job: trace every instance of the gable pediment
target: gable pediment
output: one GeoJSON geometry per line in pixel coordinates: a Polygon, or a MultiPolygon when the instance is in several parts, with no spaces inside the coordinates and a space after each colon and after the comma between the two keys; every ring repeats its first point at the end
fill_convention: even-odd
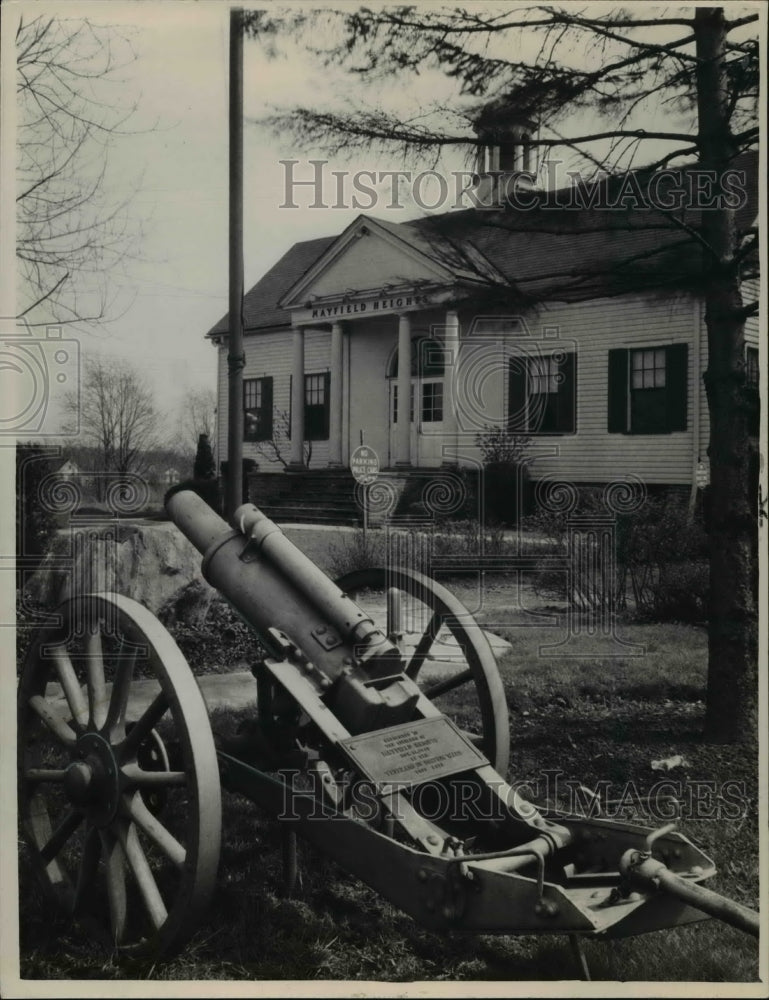
{"type": "Polygon", "coordinates": [[[281,307],[287,309],[300,307],[312,300],[369,291],[380,290],[389,286],[398,287],[451,282],[455,276],[451,270],[411,245],[374,220],[361,216],[348,227],[280,301],[281,307]]]}

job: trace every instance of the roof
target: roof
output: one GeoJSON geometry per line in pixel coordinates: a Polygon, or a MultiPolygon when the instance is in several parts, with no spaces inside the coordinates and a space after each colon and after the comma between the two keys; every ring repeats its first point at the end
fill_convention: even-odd
{"type": "MultiPolygon", "coordinates": [[[[377,223],[421,253],[453,271],[460,279],[473,272],[518,306],[544,300],[577,301],[641,290],[694,287],[701,278],[703,248],[695,233],[701,223],[702,210],[665,211],[657,208],[568,207],[569,191],[531,192],[531,209],[510,208],[494,211],[473,208],[397,223],[376,219],[377,223]]],[[[336,240],[335,235],[295,244],[244,296],[244,329],[248,331],[289,325],[290,314],[276,305],[336,240]]],[[[737,212],[737,228],[748,229],[757,216],[757,153],[752,151],[735,158],[734,168],[747,171],[747,198],[737,212]]],[[[597,192],[609,205],[616,198],[624,177],[602,180],[597,192]]],[[[641,190],[646,190],[652,172],[640,170],[632,174],[641,190]]],[[[228,332],[228,318],[226,314],[209,332],[209,337],[228,332]]],[[[684,178],[692,168],[681,168],[672,177],[684,178]]]]}
{"type": "MultiPolygon", "coordinates": [[[[335,242],[338,236],[334,235],[296,243],[244,296],[244,329],[248,330],[285,325],[289,325],[289,313],[277,306],[278,302],[292,285],[298,281],[324,251],[335,242]]],[[[209,332],[208,337],[228,332],[228,314],[225,314],[209,332]]]]}

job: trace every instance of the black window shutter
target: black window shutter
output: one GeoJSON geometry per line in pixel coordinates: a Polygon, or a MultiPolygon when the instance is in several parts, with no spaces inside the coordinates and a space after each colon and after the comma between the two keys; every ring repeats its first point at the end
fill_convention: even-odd
{"type": "Polygon", "coordinates": [[[608,351],[608,390],[607,429],[609,433],[627,433],[628,363],[628,349],[613,349],[608,351]]]}
{"type": "Polygon", "coordinates": [[[323,414],[323,430],[321,439],[328,440],[330,431],[330,372],[323,373],[323,397],[324,401],[323,414]]]}
{"type": "Polygon", "coordinates": [[[688,381],[688,344],[676,344],[668,347],[666,351],[666,381],[667,431],[685,431],[687,427],[688,381]]]}
{"type": "Polygon", "coordinates": [[[289,392],[288,423],[286,436],[289,441],[291,440],[292,416],[293,394],[293,375],[289,373],[289,392]]]}
{"type": "Polygon", "coordinates": [[[564,381],[560,385],[558,391],[558,422],[557,431],[565,433],[573,433],[576,429],[576,353],[567,353],[559,371],[563,376],[564,381]]]}
{"type": "Polygon", "coordinates": [[[526,359],[522,357],[511,357],[509,364],[508,403],[508,431],[515,433],[525,433],[528,429],[526,425],[526,384],[527,376],[526,359]]]}
{"type": "Polygon", "coordinates": [[[273,436],[273,377],[266,377],[262,379],[261,436],[262,440],[270,440],[273,436]]]}

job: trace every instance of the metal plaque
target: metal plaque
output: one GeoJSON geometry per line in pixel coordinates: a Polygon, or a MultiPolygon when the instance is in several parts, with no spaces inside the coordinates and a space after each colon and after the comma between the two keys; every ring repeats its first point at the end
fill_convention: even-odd
{"type": "Polygon", "coordinates": [[[449,776],[465,770],[487,765],[488,761],[474,745],[470,743],[449,719],[441,715],[352,737],[340,743],[367,778],[376,784],[411,785],[449,776]]]}

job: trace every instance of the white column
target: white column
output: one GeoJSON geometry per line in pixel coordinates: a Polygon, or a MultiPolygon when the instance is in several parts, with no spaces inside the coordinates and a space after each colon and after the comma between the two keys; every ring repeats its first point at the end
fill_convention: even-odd
{"type": "Polygon", "coordinates": [[[446,363],[443,382],[443,441],[444,447],[443,464],[457,464],[457,391],[456,377],[459,348],[459,321],[457,312],[452,310],[446,313],[444,343],[446,363]]]}
{"type": "Polygon", "coordinates": [[[289,468],[299,470],[304,469],[303,455],[304,431],[304,328],[294,327],[292,331],[293,337],[292,385],[291,398],[291,444],[289,468]]]}
{"type": "Polygon", "coordinates": [[[331,334],[330,359],[329,442],[329,466],[338,467],[342,465],[342,417],[343,395],[343,328],[341,323],[337,322],[332,325],[331,334]]]}
{"type": "Polygon", "coordinates": [[[398,366],[397,379],[398,401],[398,417],[396,441],[396,466],[402,466],[411,465],[410,448],[411,437],[410,420],[411,363],[411,331],[410,316],[405,313],[399,316],[398,343],[398,366]]]}

